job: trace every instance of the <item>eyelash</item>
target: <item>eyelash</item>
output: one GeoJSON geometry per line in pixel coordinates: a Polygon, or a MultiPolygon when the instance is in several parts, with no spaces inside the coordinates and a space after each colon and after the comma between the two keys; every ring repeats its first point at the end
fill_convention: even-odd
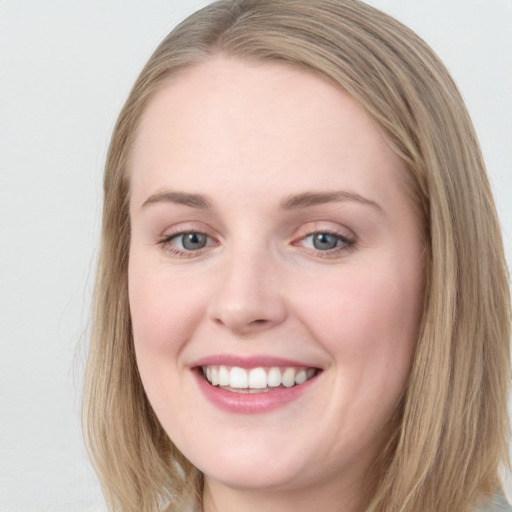
{"type": "Polygon", "coordinates": [[[298,240],[294,245],[297,245],[310,237],[317,235],[327,235],[335,237],[339,243],[336,247],[326,250],[310,249],[310,254],[322,258],[335,258],[339,256],[343,253],[349,253],[355,248],[356,240],[333,230],[320,230],[309,233],[298,240]]]}
{"type": "MultiPolygon", "coordinates": [[[[206,248],[217,244],[215,239],[203,232],[189,230],[191,231],[181,231],[169,234],[160,239],[157,243],[174,256],[182,258],[192,258],[202,254],[206,248]],[[202,248],[195,250],[182,250],[172,245],[172,241],[182,236],[190,234],[204,236],[214,244],[208,243],[202,248]]],[[[306,234],[291,245],[299,245],[307,239],[316,235],[323,235],[334,236],[340,244],[335,247],[327,250],[309,249],[310,254],[316,257],[323,258],[335,258],[343,253],[351,252],[355,248],[356,240],[333,230],[320,230],[306,234]]]]}
{"type": "Polygon", "coordinates": [[[166,235],[158,241],[158,245],[160,245],[168,252],[172,255],[177,257],[186,258],[192,258],[197,256],[203,253],[203,249],[205,249],[210,246],[216,245],[216,241],[210,236],[205,233],[198,231],[188,230],[186,231],[180,231],[166,235]],[[201,248],[197,250],[183,250],[176,247],[172,245],[172,241],[182,236],[191,234],[205,236],[209,241],[213,240],[215,244],[207,243],[204,248],[201,248]]]}

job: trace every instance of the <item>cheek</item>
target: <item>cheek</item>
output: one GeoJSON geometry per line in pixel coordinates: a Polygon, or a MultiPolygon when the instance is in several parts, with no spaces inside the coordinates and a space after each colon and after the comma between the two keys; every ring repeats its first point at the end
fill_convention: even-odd
{"type": "Polygon", "coordinates": [[[192,336],[197,322],[198,312],[201,308],[200,299],[190,283],[182,282],[174,276],[171,280],[168,272],[156,270],[149,260],[132,255],[130,260],[129,269],[129,297],[135,353],[139,372],[146,394],[152,406],[163,425],[173,425],[176,420],[173,411],[187,410],[183,403],[182,378],[185,371],[180,355],[183,349],[192,336]]]}
{"type": "Polygon", "coordinates": [[[325,280],[325,287],[319,281],[296,296],[305,298],[300,307],[309,329],[324,344],[338,364],[342,365],[346,371],[356,378],[378,381],[383,385],[395,385],[406,380],[416,343],[423,302],[421,271],[414,267],[404,272],[399,265],[384,264],[377,266],[366,266],[359,268],[347,268],[325,280]]]}
{"type": "Polygon", "coordinates": [[[131,251],[128,273],[129,298],[134,344],[138,370],[149,401],[163,424],[167,425],[172,424],[172,411],[181,410],[183,398],[179,380],[183,370],[180,364],[179,354],[192,334],[193,317],[198,308],[197,297],[190,288],[166,277],[166,272],[156,271],[153,262],[136,251],[131,251]],[[171,409],[168,404],[174,404],[171,409]]]}
{"type": "Polygon", "coordinates": [[[201,299],[194,287],[184,280],[177,278],[175,274],[171,276],[165,269],[155,272],[152,264],[135,254],[131,254],[129,266],[129,299],[135,347],[137,352],[174,353],[180,350],[180,345],[190,337],[192,328],[201,308],[201,299]]]}

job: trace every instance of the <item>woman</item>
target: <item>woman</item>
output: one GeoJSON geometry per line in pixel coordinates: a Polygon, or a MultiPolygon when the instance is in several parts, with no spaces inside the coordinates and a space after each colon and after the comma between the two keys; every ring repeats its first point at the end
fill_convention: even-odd
{"type": "Polygon", "coordinates": [[[510,314],[506,270],[498,224],[477,140],[458,91],[442,64],[415,34],[391,18],[356,0],[219,1],[189,17],[160,44],[134,85],[115,128],[106,165],[103,230],[84,410],[90,450],[112,510],[229,510],[436,511],[498,510],[506,506],[500,496],[499,466],[506,460],[510,314]]]}

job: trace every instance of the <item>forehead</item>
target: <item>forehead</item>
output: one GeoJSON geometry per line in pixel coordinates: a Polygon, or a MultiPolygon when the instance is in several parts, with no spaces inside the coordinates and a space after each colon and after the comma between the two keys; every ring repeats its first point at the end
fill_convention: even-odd
{"type": "Polygon", "coordinates": [[[163,85],[148,103],[140,121],[129,164],[129,171],[133,188],[167,186],[181,187],[196,182],[213,189],[225,179],[235,180],[243,178],[250,189],[264,180],[269,186],[278,178],[286,180],[290,188],[310,188],[313,175],[319,188],[328,189],[333,173],[333,162],[351,181],[351,185],[367,188],[378,188],[390,175],[382,171],[387,167],[403,173],[403,164],[390,148],[379,128],[356,101],[332,82],[311,72],[278,63],[253,63],[231,59],[216,58],[192,67],[163,85]],[[148,173],[152,182],[148,186],[148,173]]]}

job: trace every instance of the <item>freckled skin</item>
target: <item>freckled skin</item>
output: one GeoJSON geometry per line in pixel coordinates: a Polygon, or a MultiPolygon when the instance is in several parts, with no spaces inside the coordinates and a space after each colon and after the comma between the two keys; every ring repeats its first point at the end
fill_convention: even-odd
{"type": "Polygon", "coordinates": [[[421,236],[414,209],[399,177],[406,169],[386,143],[380,131],[353,99],[330,83],[304,71],[277,64],[252,64],[234,60],[213,59],[197,66],[167,84],[151,100],[143,116],[130,162],[132,235],[129,268],[129,292],[137,361],[147,395],[165,430],[185,456],[206,475],[205,510],[246,511],[358,510],[362,480],[388,434],[386,424],[405,386],[415,345],[422,304],[421,236]],[[322,370],[315,383],[297,399],[266,413],[251,415],[234,414],[217,408],[201,394],[191,367],[200,358],[215,354],[292,358],[322,370]],[[374,202],[378,207],[348,199],[291,209],[282,208],[282,202],[294,194],[336,191],[351,192],[374,202]],[[163,201],[141,207],[148,197],[165,190],[205,195],[211,204],[206,209],[163,201]],[[207,238],[192,238],[185,248],[177,233],[202,233],[207,238]],[[315,243],[313,233],[334,233],[335,247],[324,237],[315,243]]]}

